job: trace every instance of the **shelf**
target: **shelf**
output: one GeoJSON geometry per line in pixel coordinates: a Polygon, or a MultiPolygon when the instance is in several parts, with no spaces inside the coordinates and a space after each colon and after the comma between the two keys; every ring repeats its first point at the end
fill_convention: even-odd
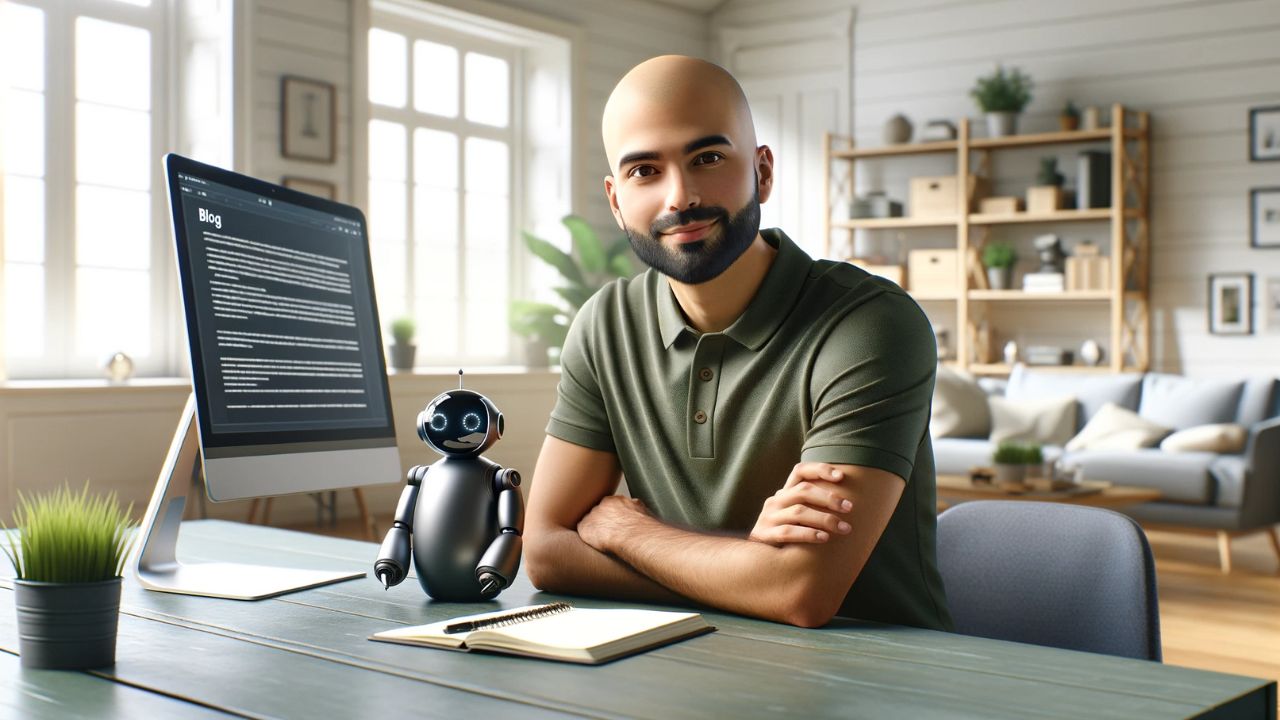
{"type": "Polygon", "coordinates": [[[954,227],[957,223],[957,218],[927,218],[905,217],[891,217],[889,218],[858,218],[842,221],[833,221],[831,226],[852,229],[886,229],[920,227],[954,227]]]}
{"type": "Polygon", "coordinates": [[[1007,136],[1009,137],[971,139],[969,145],[971,149],[992,149],[1021,147],[1052,144],[1065,144],[1109,141],[1112,137],[1112,128],[1105,128],[1096,130],[1087,130],[1065,131],[1007,136]]]}
{"type": "Polygon", "coordinates": [[[875,147],[859,148],[831,152],[832,157],[838,159],[859,159],[881,157],[892,157],[925,154],[950,153],[957,151],[959,146],[957,141],[953,140],[913,143],[875,147]]]}
{"type": "Polygon", "coordinates": [[[1049,213],[1037,213],[1033,214],[1025,212],[1009,214],[970,214],[969,219],[970,224],[979,225],[1064,222],[1108,220],[1112,220],[1112,212],[1110,208],[1097,208],[1081,210],[1061,210],[1049,213]]]}
{"type": "Polygon", "coordinates": [[[917,301],[957,301],[959,298],[956,293],[916,293],[908,291],[912,298],[917,301]]]}
{"type": "Polygon", "coordinates": [[[1113,294],[1107,290],[1083,291],[1045,292],[1030,292],[1022,290],[970,290],[967,297],[971,300],[987,301],[1052,302],[1092,301],[1111,301],[1113,294]]]}
{"type": "MultiPolygon", "coordinates": [[[[1070,373],[1093,374],[1112,373],[1110,364],[1105,363],[1098,366],[1068,365],[1024,365],[1028,370],[1070,373]]],[[[1010,375],[1013,367],[1004,363],[988,364],[973,363],[968,366],[967,371],[976,375],[1010,375]]],[[[1137,372],[1131,368],[1125,368],[1125,372],[1137,372]]]]}

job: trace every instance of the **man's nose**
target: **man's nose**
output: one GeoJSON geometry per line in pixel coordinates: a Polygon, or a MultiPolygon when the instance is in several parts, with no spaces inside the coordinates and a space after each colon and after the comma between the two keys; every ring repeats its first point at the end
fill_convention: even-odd
{"type": "Polygon", "coordinates": [[[684,172],[673,172],[668,174],[669,180],[667,204],[669,212],[678,212],[696,207],[700,204],[700,198],[696,186],[684,172]]]}

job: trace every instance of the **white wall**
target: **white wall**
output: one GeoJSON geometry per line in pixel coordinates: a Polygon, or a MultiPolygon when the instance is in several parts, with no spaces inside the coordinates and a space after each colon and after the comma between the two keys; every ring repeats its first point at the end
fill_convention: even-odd
{"type": "MultiPolygon", "coordinates": [[[[1255,296],[1257,335],[1242,338],[1208,335],[1206,317],[1207,275],[1220,272],[1254,272],[1256,287],[1280,275],[1280,252],[1250,249],[1248,233],[1248,191],[1252,187],[1280,184],[1280,163],[1249,163],[1247,149],[1248,108],[1280,103],[1280,3],[1273,0],[1073,0],[1000,0],[993,2],[918,0],[812,0],[802,3],[773,0],[730,0],[712,16],[712,25],[753,27],[856,6],[854,26],[853,134],[858,145],[880,145],[883,121],[901,111],[921,128],[925,120],[967,117],[982,123],[968,93],[976,77],[989,72],[997,61],[1023,68],[1036,82],[1034,99],[1023,119],[1023,129],[1033,132],[1055,128],[1058,111],[1069,97],[1081,106],[1120,103],[1151,113],[1153,130],[1151,195],[1153,368],[1197,374],[1278,371],[1280,332],[1267,332],[1260,292],[1255,296]]],[[[997,194],[1016,194],[1030,182],[1039,151],[999,157],[997,194]]],[[[892,194],[905,199],[908,176],[955,172],[939,160],[922,159],[885,165],[882,183],[892,194]]],[[[1085,336],[1103,337],[1101,313],[1070,312],[1043,339],[1078,343],[1085,336]]],[[[1031,235],[1050,230],[1070,239],[1086,236],[1105,241],[1105,226],[1033,227],[1014,237],[1025,245],[1031,235]]],[[[911,231],[922,245],[951,243],[954,234],[911,231]]],[[[1074,150],[1062,150],[1059,165],[1073,168],[1074,150]]]]}

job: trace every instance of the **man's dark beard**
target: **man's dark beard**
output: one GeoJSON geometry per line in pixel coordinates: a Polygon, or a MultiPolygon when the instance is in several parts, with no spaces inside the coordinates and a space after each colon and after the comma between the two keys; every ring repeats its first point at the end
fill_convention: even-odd
{"type": "Polygon", "coordinates": [[[698,207],[661,217],[652,224],[647,235],[624,224],[626,233],[634,251],[641,261],[668,277],[685,284],[700,284],[716,278],[735,262],[753,242],[759,231],[760,219],[760,207],[758,191],[744,207],[731,217],[726,209],[716,206],[698,207]],[[672,246],[664,246],[660,239],[660,232],[684,225],[715,220],[722,228],[718,238],[700,240],[672,246]]]}

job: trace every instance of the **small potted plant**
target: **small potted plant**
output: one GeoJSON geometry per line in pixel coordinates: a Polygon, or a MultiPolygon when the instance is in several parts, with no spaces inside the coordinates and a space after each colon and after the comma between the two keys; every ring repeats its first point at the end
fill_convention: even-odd
{"type": "Polygon", "coordinates": [[[17,608],[20,658],[23,667],[49,669],[83,669],[103,667],[114,663],[123,566],[132,544],[133,526],[129,519],[132,505],[122,511],[114,493],[104,496],[90,496],[87,483],[83,491],[75,494],[65,487],[32,500],[20,495],[15,517],[18,535],[8,534],[8,547],[1,546],[16,571],[15,602],[17,608]]]}
{"type": "Polygon", "coordinates": [[[392,367],[397,370],[410,370],[415,366],[416,346],[413,342],[416,331],[416,322],[408,316],[395,319],[390,326],[393,342],[390,348],[392,367]]]}
{"type": "Polygon", "coordinates": [[[995,72],[988,76],[979,78],[970,93],[981,111],[986,114],[989,137],[1001,137],[1016,134],[1017,117],[1030,102],[1032,83],[1030,77],[1017,68],[1013,68],[1007,72],[1003,66],[997,65],[995,72]]]}
{"type": "Polygon", "coordinates": [[[1038,444],[1026,444],[1010,441],[1003,441],[997,447],[993,456],[993,463],[995,467],[995,482],[1000,485],[1023,485],[1026,478],[1029,466],[1040,465],[1043,461],[1042,450],[1038,444]]]}
{"type": "Polygon", "coordinates": [[[1010,244],[998,242],[990,242],[984,246],[982,254],[982,262],[986,268],[990,288],[996,290],[1005,290],[1012,288],[1012,269],[1017,259],[1016,253],[1010,244]]]}
{"type": "Polygon", "coordinates": [[[1068,100],[1059,116],[1060,129],[1065,132],[1077,130],[1080,122],[1080,112],[1073,102],[1068,100]]]}

